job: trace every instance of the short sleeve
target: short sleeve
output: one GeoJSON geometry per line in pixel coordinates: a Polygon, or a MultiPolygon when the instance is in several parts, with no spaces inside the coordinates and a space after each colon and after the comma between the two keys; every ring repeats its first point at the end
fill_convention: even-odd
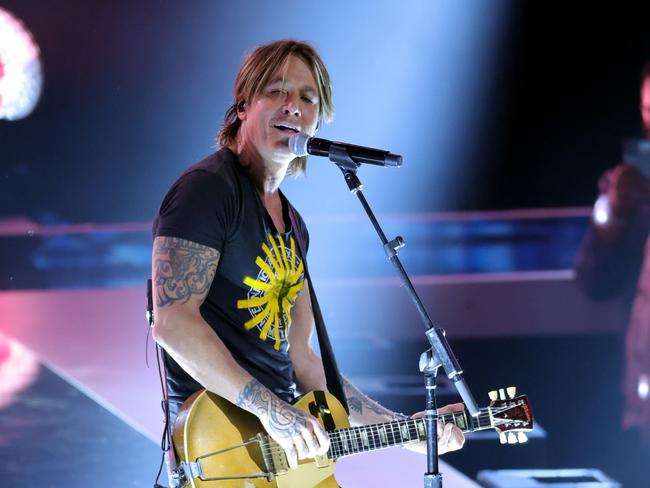
{"type": "Polygon", "coordinates": [[[199,169],[183,174],[172,186],[164,198],[154,224],[153,235],[175,237],[195,242],[218,250],[222,249],[224,244],[236,226],[238,202],[236,186],[233,182],[229,182],[223,175],[199,169]]]}

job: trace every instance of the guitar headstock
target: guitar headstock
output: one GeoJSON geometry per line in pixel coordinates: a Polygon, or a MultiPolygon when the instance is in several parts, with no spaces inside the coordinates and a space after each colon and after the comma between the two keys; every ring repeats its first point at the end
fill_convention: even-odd
{"type": "Polygon", "coordinates": [[[508,388],[490,391],[489,395],[491,402],[487,410],[493,427],[499,433],[500,443],[514,444],[526,442],[528,439],[525,433],[533,430],[533,412],[527,397],[524,395],[516,396],[516,388],[512,386],[508,388]]]}

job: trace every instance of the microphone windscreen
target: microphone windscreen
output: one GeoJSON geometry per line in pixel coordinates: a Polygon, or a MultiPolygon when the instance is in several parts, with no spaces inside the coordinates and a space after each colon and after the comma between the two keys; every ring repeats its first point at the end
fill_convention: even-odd
{"type": "Polygon", "coordinates": [[[307,133],[299,132],[289,137],[288,144],[290,151],[296,156],[300,157],[308,155],[307,146],[310,137],[307,133]]]}

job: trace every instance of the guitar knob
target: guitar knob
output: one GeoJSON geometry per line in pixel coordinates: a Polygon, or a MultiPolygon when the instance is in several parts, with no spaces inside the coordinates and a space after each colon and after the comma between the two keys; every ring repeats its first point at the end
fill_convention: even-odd
{"type": "Polygon", "coordinates": [[[506,444],[507,442],[507,440],[506,433],[502,432],[499,432],[499,439],[501,444],[506,444]]]}
{"type": "Polygon", "coordinates": [[[517,437],[519,443],[526,443],[528,440],[528,438],[524,432],[518,432],[517,437]]]}
{"type": "Polygon", "coordinates": [[[501,400],[506,400],[506,397],[505,392],[503,388],[499,389],[499,396],[501,400]]]}
{"type": "Polygon", "coordinates": [[[490,400],[495,401],[498,399],[498,394],[496,390],[493,390],[488,393],[490,400]]]}
{"type": "Polygon", "coordinates": [[[514,433],[510,432],[507,436],[507,440],[508,444],[515,444],[518,442],[517,437],[514,433]]]}
{"type": "Polygon", "coordinates": [[[506,389],[508,395],[511,399],[515,397],[516,393],[516,387],[512,386],[511,386],[506,389]]]}

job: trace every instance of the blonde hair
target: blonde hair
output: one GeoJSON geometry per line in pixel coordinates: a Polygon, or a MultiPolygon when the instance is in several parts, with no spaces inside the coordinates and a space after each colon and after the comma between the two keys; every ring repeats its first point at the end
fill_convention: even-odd
{"type": "MultiPolygon", "coordinates": [[[[237,114],[242,109],[243,105],[263,90],[275,70],[286,62],[290,56],[295,56],[302,60],[310,69],[317,85],[319,100],[318,124],[329,122],[333,119],[334,113],[330,76],[321,58],[314,48],[307,42],[292,40],[279,40],[256,48],[247,56],[240,68],[235,79],[234,102],[225,113],[223,126],[218,135],[217,142],[219,146],[227,146],[235,142],[241,122],[237,114]]],[[[307,156],[295,158],[289,165],[288,173],[296,176],[306,173],[307,156]]]]}

